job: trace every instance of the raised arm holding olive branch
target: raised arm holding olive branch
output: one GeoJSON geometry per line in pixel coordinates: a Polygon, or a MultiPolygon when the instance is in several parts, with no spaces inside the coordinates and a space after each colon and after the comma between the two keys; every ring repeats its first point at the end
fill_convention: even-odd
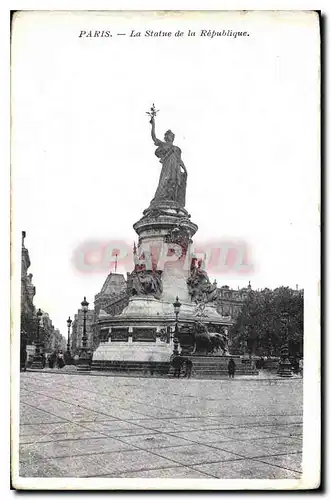
{"type": "Polygon", "coordinates": [[[171,130],[166,131],[163,141],[156,137],[155,124],[155,117],[158,112],[153,104],[150,111],[146,113],[150,116],[151,130],[151,136],[154,143],[157,147],[155,154],[160,160],[162,167],[160,175],[159,182],[155,195],[150,205],[155,205],[161,202],[171,202],[181,207],[185,206],[187,170],[181,158],[181,149],[173,144],[175,136],[171,130]]]}

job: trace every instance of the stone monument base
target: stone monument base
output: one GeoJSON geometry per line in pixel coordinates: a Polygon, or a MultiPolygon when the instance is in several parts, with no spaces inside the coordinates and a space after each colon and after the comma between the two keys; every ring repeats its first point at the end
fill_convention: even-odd
{"type": "Polygon", "coordinates": [[[170,357],[172,353],[172,349],[169,344],[162,342],[155,343],[155,342],[134,343],[122,342],[110,342],[100,344],[93,355],[92,370],[110,371],[117,372],[128,372],[158,374],[166,375],[170,369],[170,357]]]}
{"type": "Polygon", "coordinates": [[[136,342],[132,343],[124,342],[109,342],[100,344],[94,352],[93,357],[93,367],[95,363],[107,361],[121,361],[144,362],[148,362],[152,361],[159,362],[169,362],[172,351],[170,344],[163,342],[156,343],[154,342],[136,342]]]}
{"type": "MultiPolygon", "coordinates": [[[[132,343],[122,342],[107,342],[99,345],[94,353],[92,365],[92,370],[106,371],[128,373],[157,375],[172,375],[173,371],[170,361],[173,349],[172,345],[161,342],[132,343]]],[[[192,377],[205,378],[222,376],[223,377],[228,375],[228,363],[231,356],[236,364],[236,370],[235,375],[258,375],[258,371],[254,365],[246,363],[240,356],[202,355],[194,355],[186,356],[191,359],[193,364],[192,371],[192,377]]]]}

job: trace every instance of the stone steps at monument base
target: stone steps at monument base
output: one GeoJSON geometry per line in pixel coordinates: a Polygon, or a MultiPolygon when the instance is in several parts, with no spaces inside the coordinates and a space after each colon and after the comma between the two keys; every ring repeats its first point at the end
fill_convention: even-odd
{"type": "MultiPolygon", "coordinates": [[[[170,363],[166,362],[145,362],[123,361],[114,361],[106,360],[104,361],[93,361],[92,366],[92,370],[106,371],[128,373],[146,374],[146,373],[173,377],[174,370],[170,363]]],[[[211,363],[205,363],[197,364],[193,363],[191,378],[209,377],[228,376],[227,366],[223,364],[211,363]]],[[[236,375],[258,375],[258,371],[249,366],[241,366],[236,369],[236,375]]],[[[181,372],[183,374],[185,371],[185,367],[181,372]]]]}
{"type": "MultiPolygon", "coordinates": [[[[230,357],[228,356],[210,356],[192,355],[188,356],[191,360],[193,364],[193,369],[196,374],[202,373],[208,375],[215,373],[224,374],[228,374],[228,364],[230,357]]],[[[258,371],[249,361],[248,363],[244,361],[238,356],[232,356],[236,364],[236,369],[235,373],[239,375],[258,375],[258,371]]]]}
{"type": "MultiPolygon", "coordinates": [[[[193,366],[192,373],[191,377],[200,376],[218,376],[216,375],[228,376],[228,370],[223,368],[201,369],[197,369],[193,366]]],[[[259,371],[252,369],[240,369],[236,370],[235,375],[258,375],[259,371]]],[[[169,371],[170,376],[174,374],[174,369],[171,367],[169,371]]],[[[181,373],[185,372],[184,368],[181,373]]]]}
{"type": "MultiPolygon", "coordinates": [[[[222,365],[193,365],[193,370],[196,372],[201,372],[205,373],[210,372],[217,372],[228,373],[228,368],[222,365]]],[[[235,372],[239,374],[254,374],[259,372],[254,368],[241,366],[243,367],[236,367],[236,368],[235,372]]]]}
{"type": "MultiPolygon", "coordinates": [[[[219,367],[209,368],[199,368],[193,367],[192,372],[199,373],[228,373],[228,370],[223,368],[224,367],[218,368],[219,367]]],[[[251,368],[247,369],[236,369],[235,373],[241,375],[248,374],[252,375],[253,374],[258,374],[258,370],[257,370],[251,368]]]]}
{"type": "MultiPolygon", "coordinates": [[[[195,363],[193,359],[192,361],[193,365],[196,368],[207,368],[205,369],[211,368],[216,369],[214,368],[221,369],[228,369],[228,366],[222,363],[195,363]]],[[[256,369],[250,365],[243,365],[245,364],[240,365],[236,364],[236,370],[239,370],[256,369]]]]}
{"type": "Polygon", "coordinates": [[[139,373],[152,372],[156,374],[167,375],[169,371],[170,367],[170,362],[164,362],[124,361],[104,360],[92,361],[92,370],[108,371],[119,372],[135,372],[139,373]]]}

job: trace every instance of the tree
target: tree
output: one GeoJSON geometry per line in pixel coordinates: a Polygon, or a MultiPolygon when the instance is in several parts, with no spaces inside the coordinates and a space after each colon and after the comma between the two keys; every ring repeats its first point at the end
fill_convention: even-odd
{"type": "Polygon", "coordinates": [[[291,289],[287,287],[280,287],[273,290],[266,288],[261,291],[250,291],[236,322],[231,329],[231,337],[233,350],[240,352],[243,345],[247,346],[247,349],[250,354],[267,355],[279,355],[286,338],[282,320],[286,312],[288,316],[288,338],[290,355],[302,354],[303,350],[303,293],[291,289]]]}

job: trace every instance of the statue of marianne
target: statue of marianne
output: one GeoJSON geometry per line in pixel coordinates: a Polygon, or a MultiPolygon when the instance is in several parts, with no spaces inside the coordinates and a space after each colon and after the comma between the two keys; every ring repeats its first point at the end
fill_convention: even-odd
{"type": "Polygon", "coordinates": [[[156,205],[160,202],[169,201],[175,202],[175,204],[183,208],[185,207],[187,172],[186,168],[181,158],[181,149],[173,144],[175,136],[171,130],[168,130],[165,134],[163,142],[155,136],[155,115],[152,114],[150,122],[152,127],[151,131],[151,135],[154,143],[157,147],[155,154],[160,160],[162,166],[158,186],[153,199],[150,205],[156,205]]]}

